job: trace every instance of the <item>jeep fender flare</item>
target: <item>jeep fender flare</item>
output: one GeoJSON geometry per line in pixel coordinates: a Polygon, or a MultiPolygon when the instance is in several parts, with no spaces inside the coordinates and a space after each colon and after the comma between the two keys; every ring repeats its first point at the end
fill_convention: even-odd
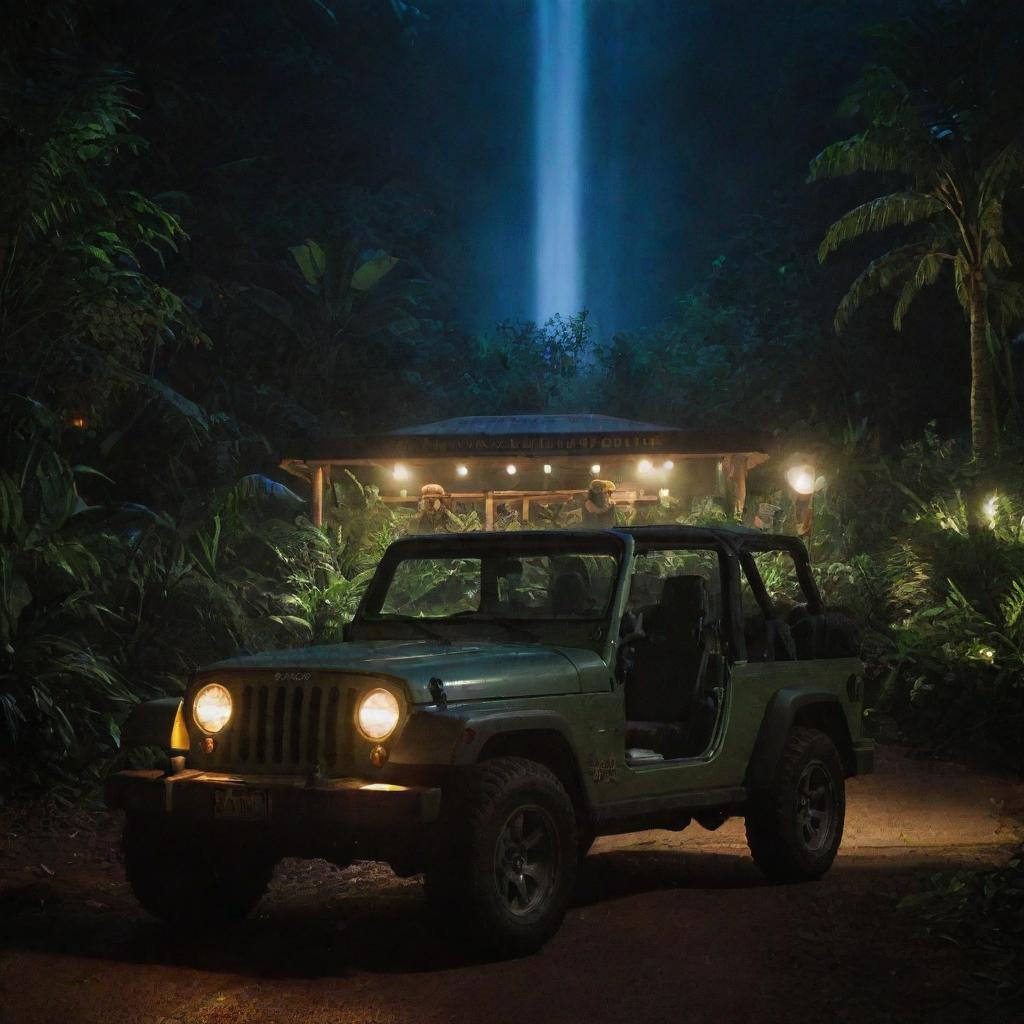
{"type": "Polygon", "coordinates": [[[137,705],[132,710],[123,728],[122,747],[156,746],[174,752],[188,752],[190,745],[189,736],[183,713],[183,699],[174,697],[151,700],[137,705]]]}
{"type": "Polygon", "coordinates": [[[820,728],[828,734],[836,746],[848,775],[852,775],[852,740],[839,697],[833,692],[781,689],[774,694],[767,705],[748,765],[743,785],[749,792],[764,789],[772,783],[789,730],[805,716],[813,718],[805,724],[820,728]]]}
{"type": "Polygon", "coordinates": [[[528,757],[545,764],[562,780],[576,805],[590,807],[580,768],[579,752],[570,727],[565,718],[556,712],[525,710],[475,715],[464,718],[464,740],[457,748],[454,761],[455,767],[467,767],[489,757],[510,754],[528,757]]]}

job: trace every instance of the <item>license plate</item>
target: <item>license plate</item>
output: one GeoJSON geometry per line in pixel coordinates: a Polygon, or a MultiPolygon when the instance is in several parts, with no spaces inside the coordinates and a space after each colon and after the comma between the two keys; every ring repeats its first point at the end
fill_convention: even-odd
{"type": "Polygon", "coordinates": [[[265,822],[269,820],[269,795],[267,791],[247,788],[224,788],[214,790],[214,817],[221,819],[265,822]]]}

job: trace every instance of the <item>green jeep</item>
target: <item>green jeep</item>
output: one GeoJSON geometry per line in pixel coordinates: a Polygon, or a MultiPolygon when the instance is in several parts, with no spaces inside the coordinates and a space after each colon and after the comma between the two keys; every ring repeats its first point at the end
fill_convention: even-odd
{"type": "Polygon", "coordinates": [[[558,929],[570,898],[577,868],[596,836],[654,828],[681,830],[694,820],[710,830],[741,814],[754,860],[768,878],[782,882],[818,878],[828,869],[840,844],[844,822],[844,778],[871,771],[874,745],[862,736],[862,681],[855,629],[847,618],[825,611],[800,541],[737,528],[665,526],[615,530],[537,531],[408,537],[390,545],[341,644],[231,658],[202,670],[190,681],[183,698],[141,704],[126,726],[127,743],[163,746],[170,756],[165,770],[119,771],[107,781],[107,803],[126,811],[125,858],[127,875],[142,906],[162,919],[185,925],[244,916],[260,898],[280,857],[322,857],[344,867],[355,859],[384,860],[401,876],[424,873],[427,899],[446,921],[502,954],[534,951],[558,929]]]}

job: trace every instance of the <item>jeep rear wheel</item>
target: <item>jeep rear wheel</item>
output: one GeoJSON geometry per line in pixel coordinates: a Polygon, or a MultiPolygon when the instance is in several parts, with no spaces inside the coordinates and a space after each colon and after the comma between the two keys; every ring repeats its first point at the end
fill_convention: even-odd
{"type": "Polygon", "coordinates": [[[123,847],[127,878],[138,901],[147,912],[169,924],[188,927],[198,925],[225,924],[244,918],[259,901],[269,884],[274,868],[273,860],[219,846],[210,846],[195,837],[183,837],[130,815],[126,822],[123,847]]]}
{"type": "Polygon", "coordinates": [[[823,875],[832,864],[842,839],[845,814],[844,774],[838,752],[828,736],[815,729],[797,727],[790,730],[780,760],[775,778],[769,789],[753,795],[746,817],[747,840],[755,862],[766,877],[773,881],[787,882],[816,879],[823,875]]]}
{"type": "Polygon", "coordinates": [[[433,909],[441,911],[441,920],[497,954],[517,956],[536,951],[560,927],[575,880],[577,860],[575,815],[571,800],[559,780],[544,766],[520,757],[501,757],[474,766],[457,791],[445,794],[444,835],[425,873],[426,895],[433,909]]]}

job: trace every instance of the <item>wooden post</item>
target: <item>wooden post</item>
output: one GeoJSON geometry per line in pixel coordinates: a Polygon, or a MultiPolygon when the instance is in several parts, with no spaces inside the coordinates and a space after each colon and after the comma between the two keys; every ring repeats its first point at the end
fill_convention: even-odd
{"type": "Polygon", "coordinates": [[[312,484],[312,518],[314,526],[321,527],[323,524],[323,499],[324,471],[323,466],[318,464],[314,469],[312,484]]]}
{"type": "Polygon", "coordinates": [[[746,494],[747,456],[740,454],[726,455],[722,460],[723,469],[726,477],[728,500],[732,517],[738,522],[742,522],[745,506],[746,494]]]}
{"type": "Polygon", "coordinates": [[[492,491],[487,491],[484,496],[485,512],[485,531],[493,531],[494,527],[494,497],[492,491]]]}
{"type": "Polygon", "coordinates": [[[531,502],[529,497],[524,497],[522,501],[522,522],[525,524],[529,522],[530,516],[530,506],[531,502]]]}

